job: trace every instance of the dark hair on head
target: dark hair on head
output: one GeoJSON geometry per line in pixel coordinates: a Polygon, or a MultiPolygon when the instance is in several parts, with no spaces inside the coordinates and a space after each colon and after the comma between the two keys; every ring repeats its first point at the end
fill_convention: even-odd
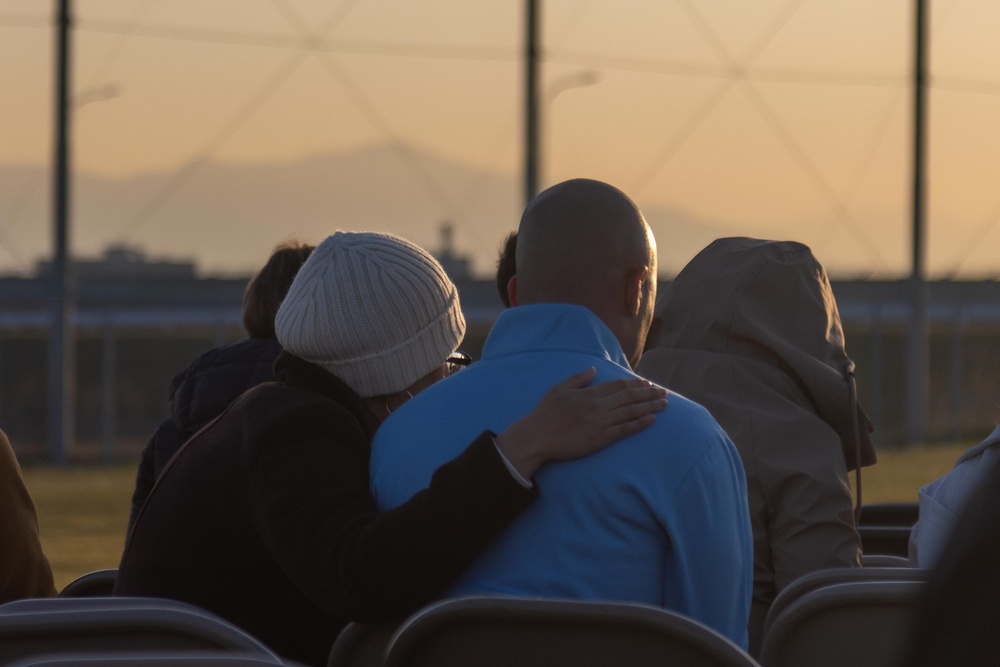
{"type": "Polygon", "coordinates": [[[496,284],[500,298],[505,307],[510,307],[510,303],[507,288],[509,281],[516,273],[516,258],[517,230],[509,234],[505,239],[500,252],[497,263],[496,278],[496,284]]]}
{"type": "Polygon", "coordinates": [[[300,268],[316,247],[297,240],[278,245],[263,268],[251,279],[246,288],[243,301],[243,325],[250,338],[276,338],[274,322],[278,310],[300,268]]]}

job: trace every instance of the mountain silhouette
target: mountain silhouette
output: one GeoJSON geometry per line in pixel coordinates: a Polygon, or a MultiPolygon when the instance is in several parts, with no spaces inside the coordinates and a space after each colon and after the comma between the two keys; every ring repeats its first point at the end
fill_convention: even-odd
{"type": "MultiPolygon", "coordinates": [[[[454,226],[456,251],[471,256],[476,274],[490,276],[502,238],[517,226],[523,205],[520,175],[463,163],[407,144],[363,146],[351,151],[321,153],[290,161],[237,164],[213,161],[197,162],[169,171],[148,172],[114,179],[77,171],[72,182],[71,248],[76,256],[97,256],[109,245],[124,242],[140,247],[152,257],[194,259],[202,274],[248,273],[263,264],[275,244],[292,237],[317,242],[335,230],[378,230],[396,233],[432,251],[439,247],[441,226],[448,221],[454,226]]],[[[52,232],[48,167],[8,164],[0,166],[0,269],[23,271],[50,252],[52,232]]],[[[704,220],[689,212],[667,207],[643,209],[659,241],[661,273],[672,274],[708,242],[724,234],[725,224],[704,220]]]]}

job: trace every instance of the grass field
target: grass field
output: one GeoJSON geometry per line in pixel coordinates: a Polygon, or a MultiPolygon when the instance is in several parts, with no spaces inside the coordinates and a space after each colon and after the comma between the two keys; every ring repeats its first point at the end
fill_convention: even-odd
{"type": "MultiPolygon", "coordinates": [[[[24,471],[27,486],[35,502],[39,517],[43,545],[53,567],[57,588],[61,588],[77,577],[92,570],[117,567],[123,548],[135,475],[135,464],[108,467],[81,467],[66,469],[43,467],[26,467],[24,471]]],[[[954,446],[925,448],[902,452],[883,452],[877,465],[863,471],[864,503],[915,501],[919,487],[936,478],[950,469],[961,452],[972,443],[954,446]]]]}
{"type": "Polygon", "coordinates": [[[108,467],[76,467],[67,469],[46,467],[25,467],[23,471],[27,487],[35,503],[39,519],[43,547],[53,569],[56,586],[60,589],[76,577],[93,570],[117,567],[123,549],[137,464],[108,467]]]}

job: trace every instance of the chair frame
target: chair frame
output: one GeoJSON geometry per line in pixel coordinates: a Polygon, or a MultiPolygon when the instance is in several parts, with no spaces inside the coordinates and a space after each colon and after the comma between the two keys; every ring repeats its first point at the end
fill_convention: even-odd
{"type": "Polygon", "coordinates": [[[777,595],[770,608],[765,621],[763,633],[766,636],[773,621],[784,609],[809,592],[832,585],[847,583],[885,581],[914,581],[923,583],[927,581],[928,570],[921,568],[899,567],[875,567],[845,568],[830,568],[816,571],[803,575],[788,585],[777,595]]]}
{"type": "Polygon", "coordinates": [[[888,554],[877,553],[873,554],[862,554],[862,567],[869,568],[906,568],[910,567],[908,558],[896,555],[888,554]]]}
{"type": "Polygon", "coordinates": [[[119,652],[109,652],[36,654],[6,665],[6,667],[209,667],[293,667],[288,663],[262,655],[219,651],[193,651],[175,652],[155,651],[119,652]]]}
{"type": "Polygon", "coordinates": [[[759,667],[755,661],[739,647],[717,632],[694,620],[672,611],[642,604],[502,597],[468,597],[446,600],[425,608],[407,620],[390,640],[384,667],[413,667],[432,664],[441,665],[475,664],[480,667],[509,664],[554,666],[586,663],[593,666],[627,664],[636,666],[661,664],[673,657],[672,665],[713,665],[717,667],[759,667]],[[441,647],[442,640],[453,653],[457,647],[459,656],[421,655],[427,648],[441,647]],[[483,646],[483,633],[504,635],[501,642],[483,646]],[[621,630],[629,634],[628,640],[612,637],[621,630]]]}
{"type": "MultiPolygon", "coordinates": [[[[924,593],[924,582],[917,580],[871,580],[836,583],[809,590],[780,610],[773,618],[769,616],[763,637],[759,659],[762,665],[777,666],[793,664],[786,654],[797,649],[792,644],[796,641],[804,641],[797,636],[818,615],[834,612],[841,608],[866,608],[870,610],[902,606],[910,608],[915,614],[924,593]]],[[[855,667],[865,667],[884,664],[876,655],[871,662],[865,662],[865,654],[862,649],[849,656],[836,656],[837,664],[845,664],[846,659],[855,667]]],[[[835,643],[849,650],[865,640],[856,635],[841,637],[831,637],[831,644],[835,643]]],[[[885,625],[871,628],[871,632],[878,635],[877,641],[870,642],[884,647],[886,634],[889,630],[885,625]]],[[[909,630],[897,628],[900,637],[908,636],[909,630]]],[[[817,657],[822,653],[822,647],[816,647],[817,657]]],[[[804,659],[799,655],[795,665],[804,659]]]]}
{"type": "Polygon", "coordinates": [[[0,665],[43,651],[28,648],[34,641],[47,653],[86,653],[161,650],[225,651],[262,656],[275,660],[281,659],[256,638],[221,618],[194,605],[167,599],[131,597],[56,597],[19,600],[0,605],[0,665]]]}
{"type": "Polygon", "coordinates": [[[92,571],[80,576],[69,583],[58,593],[57,597],[104,597],[112,595],[117,575],[117,568],[92,571]]]}
{"type": "Polygon", "coordinates": [[[861,538],[864,554],[884,554],[904,557],[908,557],[909,541],[912,528],[918,519],[919,505],[915,502],[903,503],[880,503],[863,506],[858,531],[861,538]]]}
{"type": "Polygon", "coordinates": [[[347,624],[335,640],[328,658],[327,667],[380,667],[384,662],[385,655],[389,642],[398,628],[400,623],[370,624],[353,622],[347,624]]]}

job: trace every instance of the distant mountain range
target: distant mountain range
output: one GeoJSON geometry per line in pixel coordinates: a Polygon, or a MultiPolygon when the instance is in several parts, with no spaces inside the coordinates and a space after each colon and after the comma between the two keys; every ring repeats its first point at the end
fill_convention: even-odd
{"type": "MultiPolygon", "coordinates": [[[[471,255],[476,274],[491,275],[501,240],[517,223],[523,206],[520,176],[473,166],[406,145],[368,146],[347,152],[318,154],[292,161],[242,165],[209,161],[191,164],[174,172],[150,172],[114,180],[78,171],[73,182],[72,249],[77,256],[98,256],[106,246],[124,241],[144,249],[151,257],[194,259],[202,274],[245,273],[262,264],[275,244],[291,237],[317,242],[336,229],[393,231],[434,252],[440,245],[440,228],[445,221],[453,223],[456,252],[471,255]]],[[[52,237],[48,168],[0,163],[0,269],[8,271],[48,255],[52,237]]],[[[644,211],[659,241],[661,273],[672,274],[707,243],[721,235],[725,225],[673,208],[648,208],[644,211]]]]}

